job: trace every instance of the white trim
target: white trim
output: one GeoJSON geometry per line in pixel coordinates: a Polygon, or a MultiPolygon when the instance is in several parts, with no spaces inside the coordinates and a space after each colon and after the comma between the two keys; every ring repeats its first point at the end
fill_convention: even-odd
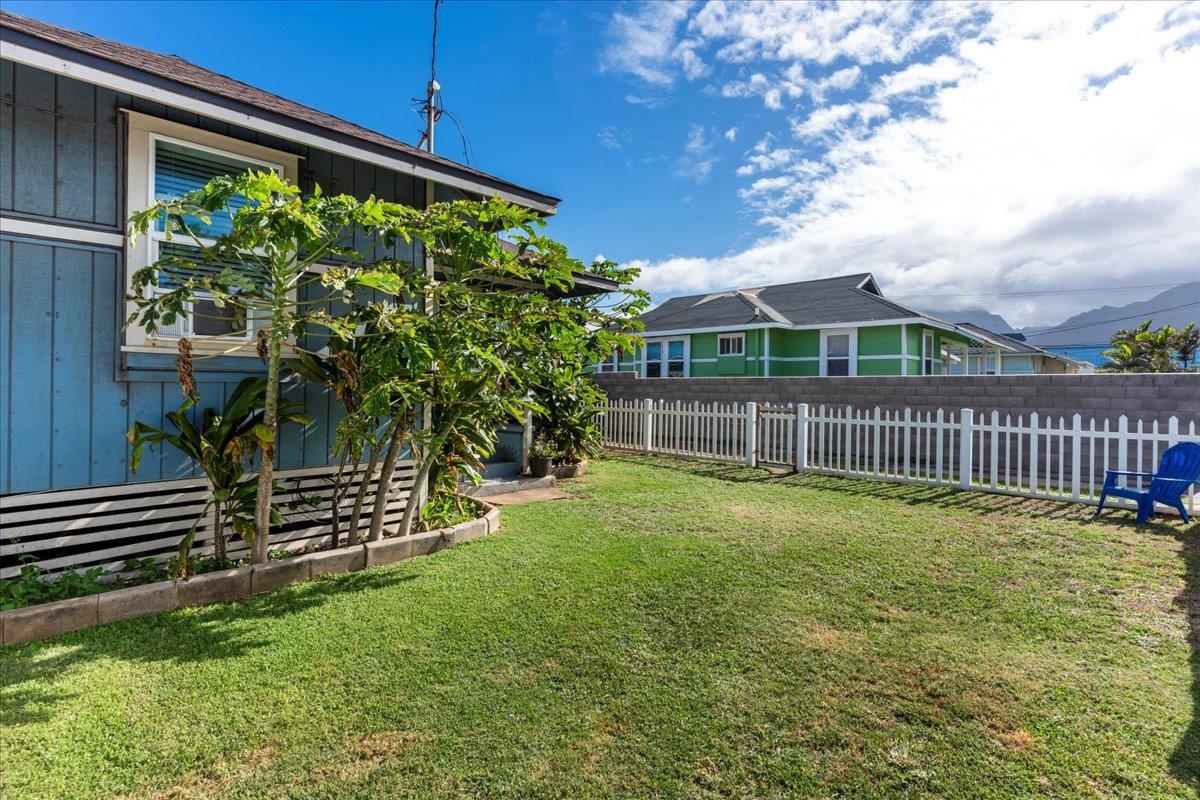
{"type": "Polygon", "coordinates": [[[843,327],[839,328],[827,328],[821,329],[820,340],[819,375],[827,378],[828,337],[844,335],[848,337],[848,373],[846,377],[857,377],[857,362],[858,358],[857,349],[857,328],[851,327],[843,327]]]}
{"type": "Polygon", "coordinates": [[[907,324],[901,324],[901,375],[906,377],[909,373],[908,364],[909,357],[908,352],[907,324]]]}
{"type": "Polygon", "coordinates": [[[648,362],[647,358],[648,346],[653,343],[661,344],[661,354],[659,360],[661,367],[660,377],[664,379],[668,378],[669,346],[671,341],[681,341],[684,347],[683,358],[683,378],[690,377],[691,354],[690,350],[691,336],[672,336],[670,337],[655,337],[643,340],[641,351],[642,356],[640,374],[643,379],[648,377],[647,368],[648,362]]]}
{"type": "Polygon", "coordinates": [[[717,345],[718,357],[729,357],[744,356],[746,352],[745,345],[745,332],[736,332],[734,333],[721,333],[717,335],[717,345]],[[738,352],[733,352],[721,354],[721,344],[722,340],[729,340],[739,342],[738,352]]]}
{"type": "Polygon", "coordinates": [[[4,41],[0,43],[0,57],[117,91],[149,99],[239,126],[265,133],[410,175],[488,197],[497,196],[547,214],[556,214],[556,205],[535,201],[515,193],[487,186],[468,179],[447,175],[435,169],[378,154],[368,150],[303,131],[249,114],[233,111],[222,106],[172,91],[155,87],[101,70],[52,56],[34,49],[4,41]]]}
{"type": "Polygon", "coordinates": [[[762,334],[763,338],[764,356],[760,359],[764,365],[763,373],[763,377],[770,377],[770,329],[765,329],[762,334]]]}
{"type": "Polygon", "coordinates": [[[870,354],[868,355],[859,355],[858,360],[901,360],[902,357],[898,354],[870,354]]]}
{"type": "Polygon", "coordinates": [[[39,222],[3,217],[0,221],[0,233],[100,245],[110,247],[124,247],[125,237],[121,234],[52,223],[39,222]]]}
{"type": "MultiPolygon", "coordinates": [[[[157,142],[162,141],[218,155],[228,159],[278,170],[286,178],[296,182],[299,172],[299,158],[294,155],[132,111],[125,111],[127,118],[126,201],[128,209],[144,209],[153,202],[155,195],[155,160],[157,142]]],[[[255,357],[253,327],[248,329],[245,336],[190,336],[185,319],[182,334],[174,335],[159,332],[149,336],[141,326],[129,325],[123,332],[122,351],[149,349],[175,349],[179,338],[189,335],[196,350],[207,355],[218,353],[232,356],[255,357]]],[[[132,274],[156,260],[158,244],[166,239],[163,233],[153,229],[133,243],[127,241],[124,283],[126,296],[132,291],[132,274]]],[[[136,311],[134,303],[126,303],[126,318],[136,311]]]]}
{"type": "Polygon", "coordinates": [[[771,328],[785,330],[822,330],[839,327],[867,328],[911,324],[918,324],[964,335],[970,335],[949,324],[923,317],[908,317],[895,319],[868,321],[857,321],[849,320],[844,322],[820,324],[806,324],[764,323],[642,331],[639,335],[648,338],[709,333],[736,332],[771,328]]]}

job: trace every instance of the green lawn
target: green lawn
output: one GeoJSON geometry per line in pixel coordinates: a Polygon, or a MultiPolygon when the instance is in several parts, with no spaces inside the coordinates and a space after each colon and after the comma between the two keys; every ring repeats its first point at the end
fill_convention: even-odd
{"type": "Polygon", "coordinates": [[[448,797],[1196,797],[1200,769],[1200,529],[1176,523],[1136,531],[1124,513],[1094,525],[1083,508],[924,488],[816,477],[773,477],[762,471],[676,460],[609,459],[567,487],[574,499],[505,509],[502,534],[393,567],[322,580],[240,604],[174,612],[0,652],[0,797],[265,797],[337,798],[448,797]]]}

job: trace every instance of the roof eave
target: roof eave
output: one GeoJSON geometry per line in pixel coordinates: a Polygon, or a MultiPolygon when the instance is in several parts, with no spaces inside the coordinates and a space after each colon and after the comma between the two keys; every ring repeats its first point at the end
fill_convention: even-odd
{"type": "Polygon", "coordinates": [[[483,196],[497,196],[547,215],[555,215],[560,199],[485,174],[456,169],[453,162],[422,158],[419,151],[409,152],[391,148],[338,131],[205,91],[192,86],[50,40],[4,24],[4,37],[0,42],[0,57],[29,66],[190,111],[263,133],[337,153],[483,196]]]}

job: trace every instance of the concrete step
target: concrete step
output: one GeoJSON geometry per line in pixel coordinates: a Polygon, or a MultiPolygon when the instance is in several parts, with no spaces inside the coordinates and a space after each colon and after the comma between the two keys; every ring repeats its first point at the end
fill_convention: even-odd
{"type": "Polygon", "coordinates": [[[462,495],[477,498],[485,498],[498,495],[543,488],[553,488],[556,484],[556,480],[552,475],[540,478],[524,477],[497,479],[485,479],[483,483],[475,485],[465,484],[459,489],[462,495]]]}
{"type": "Polygon", "coordinates": [[[484,479],[503,479],[520,477],[521,473],[521,466],[520,462],[514,461],[505,461],[501,462],[488,462],[484,464],[484,469],[481,474],[484,479]]]}

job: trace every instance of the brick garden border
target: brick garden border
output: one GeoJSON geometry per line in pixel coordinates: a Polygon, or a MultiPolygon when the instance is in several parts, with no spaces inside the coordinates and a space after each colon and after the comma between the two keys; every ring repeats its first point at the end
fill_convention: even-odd
{"type": "Polygon", "coordinates": [[[500,527],[500,509],[475,499],[486,512],[482,517],[448,528],[308,554],[262,564],[254,564],[205,574],[182,580],[162,581],[0,612],[0,641],[6,646],[49,638],[60,634],[179,608],[234,601],[270,592],[323,575],[357,571],[402,561],[495,533],[500,527]]]}

